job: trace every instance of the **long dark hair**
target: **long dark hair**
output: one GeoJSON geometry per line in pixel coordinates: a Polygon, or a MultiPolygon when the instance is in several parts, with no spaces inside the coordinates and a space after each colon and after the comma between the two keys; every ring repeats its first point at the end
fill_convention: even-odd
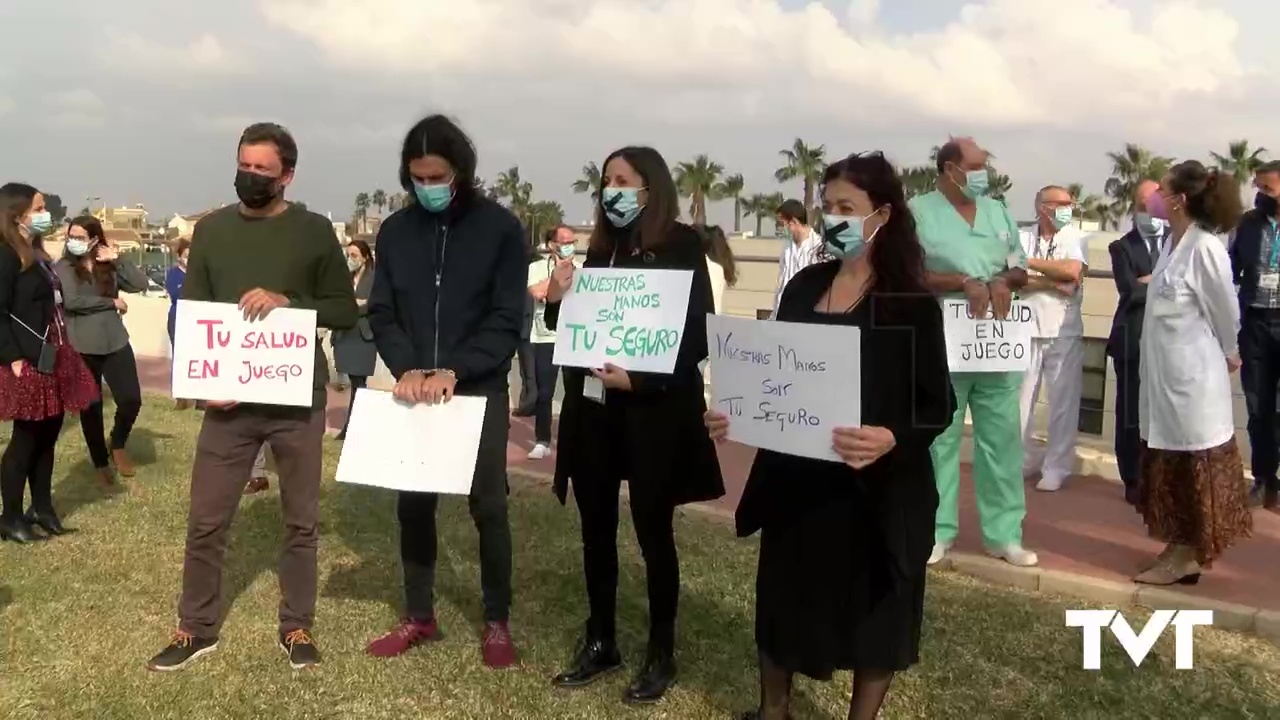
{"type": "Polygon", "coordinates": [[[889,217],[869,246],[869,261],[872,272],[870,292],[908,294],[929,292],[924,279],[924,251],[919,241],[914,217],[907,204],[903,187],[897,171],[879,151],[851,155],[829,166],[825,171],[822,183],[824,187],[832,181],[843,180],[866,192],[875,208],[889,207],[889,217]]]}
{"type": "Polygon", "coordinates": [[[23,236],[19,228],[19,219],[32,208],[35,196],[40,193],[35,187],[22,183],[11,182],[0,186],[0,237],[18,256],[24,270],[35,262],[36,253],[31,240],[23,236]]]}
{"type": "MultiPolygon", "coordinates": [[[[94,256],[96,248],[83,256],[76,256],[70,253],[65,244],[62,259],[70,263],[81,282],[92,282],[100,296],[114,298],[118,296],[118,287],[115,269],[110,263],[98,262],[94,256]]],[[[85,230],[89,237],[91,245],[101,246],[106,245],[107,241],[103,227],[97,218],[89,215],[83,215],[75,218],[69,222],[68,227],[79,227],[85,230]]]]}
{"type": "Polygon", "coordinates": [[[628,146],[612,152],[600,166],[603,173],[607,169],[609,162],[621,156],[642,178],[647,194],[645,207],[631,227],[620,229],[614,227],[607,216],[603,203],[606,188],[602,187],[596,201],[595,224],[590,240],[590,248],[595,251],[614,252],[615,241],[621,233],[632,233],[633,238],[638,235],[640,248],[653,249],[667,240],[676,224],[679,213],[679,199],[670,169],[664,158],[653,148],[642,146],[628,146]]]}
{"type": "Polygon", "coordinates": [[[1169,188],[1173,193],[1184,195],[1186,199],[1186,211],[1191,220],[1204,229],[1214,233],[1225,233],[1236,227],[1243,212],[1239,184],[1234,177],[1215,168],[1206,168],[1200,161],[1188,160],[1174,166],[1169,172],[1169,188]]]}
{"type": "Polygon", "coordinates": [[[419,121],[407,132],[402,149],[399,175],[401,186],[411,199],[415,196],[414,181],[409,171],[409,162],[431,155],[436,155],[446,160],[454,170],[453,199],[451,206],[463,209],[473,201],[476,195],[476,174],[478,162],[477,152],[472,141],[458,125],[444,115],[434,114],[419,121]]]}
{"type": "Polygon", "coordinates": [[[731,287],[735,285],[737,279],[736,262],[732,249],[724,232],[719,226],[703,226],[695,225],[694,228],[701,239],[704,255],[722,268],[726,285],[731,287]]]}

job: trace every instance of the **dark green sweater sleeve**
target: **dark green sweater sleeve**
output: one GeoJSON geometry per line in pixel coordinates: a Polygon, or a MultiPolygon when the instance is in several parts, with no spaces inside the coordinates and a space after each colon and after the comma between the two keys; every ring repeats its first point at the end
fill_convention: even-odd
{"type": "Polygon", "coordinates": [[[359,312],[350,275],[343,250],[335,235],[331,225],[320,216],[313,216],[319,220],[308,231],[308,242],[315,242],[316,251],[312,272],[311,293],[301,292],[289,298],[292,307],[317,311],[317,326],[337,330],[351,329],[359,321],[359,312]]]}

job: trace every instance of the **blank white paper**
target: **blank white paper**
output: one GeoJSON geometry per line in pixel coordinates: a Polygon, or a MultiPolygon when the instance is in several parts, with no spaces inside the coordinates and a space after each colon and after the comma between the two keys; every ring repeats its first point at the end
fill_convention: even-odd
{"type": "Polygon", "coordinates": [[[486,398],[454,396],[449,403],[434,405],[400,403],[388,392],[360,388],[357,392],[337,471],[337,482],[403,491],[469,495],[472,485],[486,404],[486,398]]]}

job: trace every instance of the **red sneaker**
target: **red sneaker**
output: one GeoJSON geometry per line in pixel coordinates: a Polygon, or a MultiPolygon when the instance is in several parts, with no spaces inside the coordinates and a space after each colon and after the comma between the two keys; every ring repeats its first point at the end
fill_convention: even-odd
{"type": "Polygon", "coordinates": [[[485,626],[482,638],[482,654],[484,663],[489,667],[495,669],[507,668],[515,664],[517,659],[516,650],[507,622],[488,622],[485,626]]]}
{"type": "Polygon", "coordinates": [[[440,631],[434,617],[424,621],[406,618],[396,627],[384,635],[372,641],[367,647],[366,652],[374,657],[387,658],[399,656],[416,646],[436,639],[440,631]]]}

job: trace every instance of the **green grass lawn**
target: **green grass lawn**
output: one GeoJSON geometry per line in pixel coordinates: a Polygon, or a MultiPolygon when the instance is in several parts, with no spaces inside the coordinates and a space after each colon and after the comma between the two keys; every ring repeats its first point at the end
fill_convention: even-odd
{"type": "MultiPolygon", "coordinates": [[[[481,617],[476,536],[461,498],[442,503],[438,605],[446,639],[396,660],[376,661],[361,654],[365,643],[395,620],[401,598],[393,494],[333,483],[339,446],[327,440],[317,641],[326,655],[323,667],[303,674],[290,670],[275,642],[278,590],[274,570],[281,533],[277,491],[243,501],[234,529],[225,581],[230,608],[219,651],[180,674],[149,674],[143,663],[166,643],[174,626],[183,548],[189,467],[200,414],[172,412],[164,398],[154,398],[146,408],[130,446],[141,468],[129,491],[106,497],[96,488],[77,424],[67,426],[55,477],[58,508],[79,533],[37,546],[0,546],[0,621],[0,718],[351,718],[359,720],[382,718],[726,718],[757,700],[752,625],[755,542],[735,540],[728,526],[687,513],[677,523],[683,566],[678,686],[664,703],[646,711],[622,707],[623,674],[579,692],[554,691],[548,681],[570,655],[585,612],[576,513],[557,504],[545,486],[514,480],[511,512],[516,548],[513,629],[521,649],[521,667],[507,672],[488,672],[480,663],[477,635],[481,617]]],[[[931,576],[922,665],[898,678],[883,715],[889,718],[1280,718],[1280,650],[1262,641],[1210,629],[1196,630],[1196,670],[1176,671],[1170,632],[1140,669],[1134,669],[1113,638],[1104,637],[1102,672],[1082,671],[1080,631],[1063,627],[1064,609],[1082,604],[993,587],[949,573],[931,576]]],[[[625,655],[633,667],[641,660],[645,623],[643,568],[629,527],[623,530],[619,623],[625,655]]],[[[834,683],[798,682],[796,718],[844,718],[849,678],[840,675],[834,683]]]]}

